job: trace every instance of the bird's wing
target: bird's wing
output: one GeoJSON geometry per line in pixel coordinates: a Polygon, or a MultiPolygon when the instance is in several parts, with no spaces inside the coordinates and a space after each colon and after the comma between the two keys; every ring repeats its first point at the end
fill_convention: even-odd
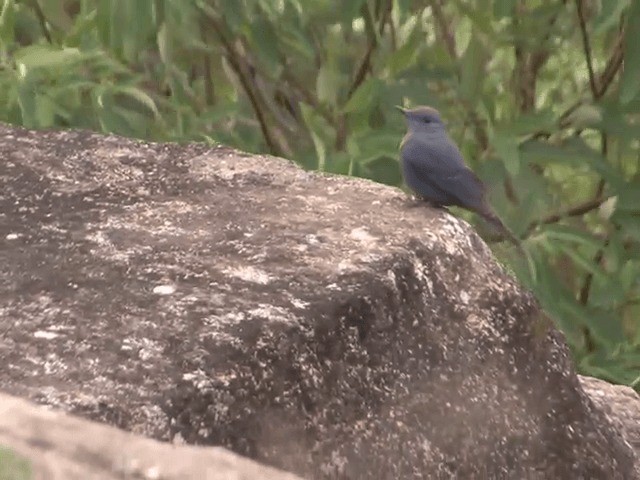
{"type": "Polygon", "coordinates": [[[412,138],[407,138],[402,147],[402,158],[418,179],[433,189],[442,192],[443,196],[449,198],[450,204],[459,206],[476,211],[483,210],[485,205],[485,192],[484,185],[474,172],[465,165],[461,154],[457,147],[447,137],[445,141],[431,141],[412,138]]]}

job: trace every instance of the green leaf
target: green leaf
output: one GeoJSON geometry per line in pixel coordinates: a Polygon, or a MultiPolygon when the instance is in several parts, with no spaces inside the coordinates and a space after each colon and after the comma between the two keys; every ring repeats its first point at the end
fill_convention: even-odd
{"type": "Polygon", "coordinates": [[[41,45],[32,45],[17,50],[15,54],[15,60],[17,64],[27,69],[59,67],[67,67],[78,62],[83,57],[78,48],[63,48],[61,49],[53,47],[41,45]]]}
{"type": "MultiPolygon", "coordinates": [[[[609,101],[609,102],[604,101],[600,106],[601,116],[600,122],[594,125],[600,130],[611,135],[615,135],[620,139],[630,141],[635,141],[638,137],[638,126],[630,122],[628,112],[625,112],[620,104],[609,101]]],[[[632,108],[632,103],[625,105],[625,109],[632,108]]],[[[639,104],[635,111],[640,110],[639,104]]],[[[640,102],[640,95],[637,100],[640,102]]]]}
{"type": "Polygon", "coordinates": [[[551,240],[557,240],[565,244],[570,244],[567,246],[574,250],[576,245],[582,245],[590,249],[591,253],[594,253],[601,248],[602,243],[590,234],[574,228],[557,224],[555,225],[549,225],[544,228],[544,236],[551,240]]]}
{"type": "Polygon", "coordinates": [[[309,37],[299,30],[297,25],[293,25],[285,32],[280,32],[280,40],[282,43],[282,50],[288,52],[289,59],[294,51],[301,56],[300,62],[308,61],[312,61],[315,55],[315,51],[309,37]]]}
{"type": "Polygon", "coordinates": [[[260,13],[267,18],[270,22],[277,21],[278,17],[277,2],[273,2],[272,0],[258,0],[258,3],[262,11],[260,13]]]}
{"type": "Polygon", "coordinates": [[[554,112],[550,109],[545,109],[521,115],[514,119],[510,119],[509,123],[505,122],[498,123],[494,128],[515,136],[530,134],[535,132],[544,131],[554,131],[556,128],[556,121],[554,112]]]}
{"type": "Polygon", "coordinates": [[[389,185],[396,186],[402,184],[402,175],[397,160],[387,156],[379,156],[371,161],[367,162],[364,176],[380,183],[384,183],[389,185]]]}
{"type": "Polygon", "coordinates": [[[369,78],[362,83],[356,90],[343,108],[343,113],[358,112],[364,111],[371,107],[372,105],[377,99],[381,86],[380,80],[373,78],[369,78]]]}
{"type": "Polygon", "coordinates": [[[38,128],[38,120],[36,96],[37,95],[35,85],[31,78],[28,74],[21,77],[19,81],[17,90],[18,96],[18,102],[21,113],[23,125],[29,128],[38,128]]]}
{"type": "Polygon", "coordinates": [[[36,97],[36,123],[39,128],[50,127],[54,125],[54,120],[57,108],[56,104],[52,100],[47,94],[38,94],[36,97]]]}
{"type": "Polygon", "coordinates": [[[396,7],[399,13],[402,14],[407,14],[412,15],[412,10],[414,6],[414,0],[396,0],[396,7]]]}
{"type": "Polygon", "coordinates": [[[629,212],[634,212],[640,215],[640,179],[627,183],[620,189],[616,206],[616,211],[629,212]]]}
{"type": "Polygon", "coordinates": [[[50,2],[43,2],[39,3],[43,15],[47,22],[57,30],[66,31],[72,26],[72,20],[66,10],[64,2],[50,2]]]}
{"type": "Polygon", "coordinates": [[[489,56],[484,37],[478,30],[473,29],[472,36],[467,48],[462,56],[460,60],[461,66],[461,79],[459,88],[459,92],[462,98],[471,105],[474,106],[481,91],[485,77],[485,66],[489,56]]]}
{"type": "Polygon", "coordinates": [[[510,174],[514,176],[518,174],[520,170],[520,162],[519,147],[517,139],[511,134],[498,131],[493,134],[492,143],[498,156],[502,159],[507,170],[510,174]]]}
{"type": "Polygon", "coordinates": [[[5,47],[12,44],[15,40],[14,36],[15,16],[15,5],[14,0],[4,0],[2,8],[0,11],[0,44],[4,44],[5,47]]]}
{"type": "MultiPolygon", "coordinates": [[[[640,214],[638,211],[638,204],[633,204],[633,193],[625,201],[626,204],[624,209],[617,208],[611,219],[615,225],[619,225],[625,236],[636,242],[640,242],[640,214]]],[[[631,191],[634,190],[630,188],[631,191]]]]}
{"type": "Polygon", "coordinates": [[[352,159],[347,152],[334,152],[329,156],[327,157],[327,161],[325,167],[325,171],[328,172],[343,175],[349,175],[349,170],[352,159]]]}
{"type": "Polygon", "coordinates": [[[326,148],[323,141],[317,133],[313,131],[310,132],[313,141],[317,156],[318,160],[318,165],[317,169],[322,172],[325,171],[326,157],[326,148]]]}
{"type": "Polygon", "coordinates": [[[171,35],[169,31],[166,23],[163,23],[158,30],[157,35],[157,39],[158,51],[161,59],[163,63],[167,65],[171,64],[172,60],[172,42],[171,35]]]}
{"type": "Polygon", "coordinates": [[[318,99],[322,102],[328,103],[331,105],[335,105],[337,100],[338,92],[340,84],[340,75],[336,68],[334,62],[325,62],[319,69],[316,81],[316,90],[318,99]]]}
{"type": "Polygon", "coordinates": [[[96,23],[99,42],[104,46],[109,46],[111,42],[111,11],[113,7],[111,0],[96,0],[96,23]]]}
{"type": "Polygon", "coordinates": [[[301,0],[288,0],[288,5],[289,5],[293,8],[297,15],[302,15],[304,9],[300,1],[301,0]]]}
{"type": "Polygon", "coordinates": [[[244,31],[251,40],[251,45],[259,61],[265,68],[272,78],[278,77],[282,67],[280,59],[280,54],[278,46],[278,37],[272,24],[266,18],[258,17],[249,28],[244,31]]]}
{"type": "Polygon", "coordinates": [[[135,100],[140,104],[147,108],[156,118],[161,116],[153,99],[146,93],[142,90],[134,87],[128,86],[116,86],[111,88],[111,94],[119,94],[127,96],[135,100]]]}
{"type": "Polygon", "coordinates": [[[516,0],[494,0],[494,17],[497,19],[501,19],[505,17],[510,17],[515,13],[516,0]]]}
{"type": "Polygon", "coordinates": [[[318,165],[317,169],[321,171],[325,171],[326,157],[326,148],[325,143],[321,137],[322,127],[320,123],[320,119],[318,114],[314,112],[313,108],[307,104],[301,103],[300,106],[302,115],[307,126],[312,139],[318,160],[318,165]]]}
{"type": "Polygon", "coordinates": [[[607,311],[614,311],[624,304],[626,297],[626,290],[623,285],[621,279],[617,274],[620,270],[609,266],[607,261],[603,262],[611,273],[600,277],[593,277],[589,298],[589,304],[594,307],[601,308],[607,311]]]}
{"type": "Polygon", "coordinates": [[[355,139],[359,145],[358,161],[362,163],[366,163],[377,159],[382,156],[394,158],[398,159],[399,144],[403,134],[389,133],[378,130],[368,130],[365,134],[359,135],[355,139]]]}
{"type": "Polygon", "coordinates": [[[594,22],[594,33],[599,35],[613,27],[617,27],[619,21],[624,10],[628,7],[631,0],[609,0],[600,3],[600,12],[594,22]]]}
{"type": "Polygon", "coordinates": [[[102,131],[106,133],[113,133],[127,136],[131,136],[134,129],[125,115],[123,115],[122,109],[118,107],[114,101],[110,87],[99,87],[93,93],[99,123],[102,131]]]}
{"type": "Polygon", "coordinates": [[[409,39],[397,50],[388,56],[386,67],[389,69],[389,73],[394,77],[414,64],[423,51],[422,42],[415,42],[409,39]]]}
{"type": "Polygon", "coordinates": [[[351,0],[342,3],[338,9],[340,17],[342,23],[350,23],[356,17],[360,15],[362,5],[366,3],[366,0],[351,0]]]}
{"type": "Polygon", "coordinates": [[[582,104],[567,116],[566,121],[575,128],[581,129],[596,126],[602,121],[602,110],[597,106],[589,104],[582,104]]]}
{"type": "Polygon", "coordinates": [[[536,140],[529,140],[521,144],[520,150],[520,154],[523,161],[545,166],[556,164],[578,169],[589,169],[599,174],[613,186],[616,187],[624,182],[619,172],[608,163],[601,153],[595,150],[588,145],[579,137],[573,137],[566,140],[560,145],[553,144],[536,140]]]}
{"type": "Polygon", "coordinates": [[[537,276],[535,287],[536,292],[544,306],[545,311],[549,312],[557,325],[565,334],[569,342],[574,345],[580,344],[582,333],[580,329],[580,315],[575,313],[575,302],[573,299],[573,292],[564,285],[557,273],[548,263],[548,258],[545,252],[539,250],[532,252],[535,261],[537,276]]]}
{"type": "Polygon", "coordinates": [[[564,245],[560,247],[564,253],[572,259],[575,264],[579,266],[587,272],[598,278],[599,281],[606,281],[607,277],[600,267],[594,262],[592,258],[584,255],[570,246],[564,245]]]}
{"type": "MultiPolygon", "coordinates": [[[[622,287],[623,292],[626,293],[637,285],[640,280],[640,261],[636,260],[629,260],[622,265],[619,273],[620,283],[622,287]]],[[[637,221],[640,222],[640,217],[637,221]]],[[[640,327],[640,322],[638,326],[640,327]]]]}
{"type": "Polygon", "coordinates": [[[606,310],[599,308],[589,308],[580,306],[584,323],[598,343],[611,347],[624,343],[626,339],[621,323],[611,310],[606,310]]]}
{"type": "Polygon", "coordinates": [[[32,479],[32,471],[30,463],[28,459],[19,456],[7,448],[0,446],[0,479],[7,480],[28,480],[32,479]]]}
{"type": "Polygon", "coordinates": [[[628,103],[635,98],[640,90],[640,1],[637,0],[632,2],[628,12],[626,29],[625,33],[624,56],[624,69],[621,76],[620,83],[620,102],[624,104],[628,103]]]}
{"type": "MultiPolygon", "coordinates": [[[[224,19],[228,26],[233,31],[238,31],[245,23],[245,14],[248,10],[245,8],[239,7],[238,0],[218,0],[220,13],[224,14],[224,19]]],[[[209,1],[202,0],[197,2],[201,8],[205,7],[210,9],[209,1]]]]}
{"type": "Polygon", "coordinates": [[[608,381],[623,384],[628,383],[622,378],[626,377],[625,373],[620,367],[619,362],[614,359],[608,358],[604,355],[602,351],[597,351],[583,357],[579,364],[580,371],[588,375],[604,379],[608,381]]]}

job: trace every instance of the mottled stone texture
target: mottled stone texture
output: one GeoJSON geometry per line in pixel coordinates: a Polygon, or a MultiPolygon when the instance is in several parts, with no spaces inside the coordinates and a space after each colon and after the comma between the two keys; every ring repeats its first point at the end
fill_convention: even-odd
{"type": "Polygon", "coordinates": [[[494,260],[489,249],[466,223],[442,211],[415,206],[398,190],[362,180],[304,172],[283,159],[247,155],[222,147],[147,144],[82,132],[32,132],[0,126],[0,304],[0,389],[158,439],[181,438],[190,443],[218,445],[310,478],[619,479],[633,478],[632,451],[581,389],[560,335],[554,329],[539,333],[540,307],[494,260]]]}
{"type": "Polygon", "coordinates": [[[579,376],[580,383],[597,408],[601,409],[624,439],[633,449],[636,455],[636,478],[640,478],[640,438],[640,395],[631,388],[620,385],[613,385],[601,380],[590,377],[579,376]]]}
{"type": "MultiPolygon", "coordinates": [[[[294,480],[302,480],[298,476],[268,467],[218,447],[205,447],[185,445],[171,445],[79,418],[60,411],[54,411],[19,398],[0,393],[0,447],[9,445],[13,454],[18,455],[29,463],[32,475],[31,480],[294,480]]],[[[2,450],[0,450],[0,480],[24,479],[15,472],[7,473],[2,464],[2,450]]]]}

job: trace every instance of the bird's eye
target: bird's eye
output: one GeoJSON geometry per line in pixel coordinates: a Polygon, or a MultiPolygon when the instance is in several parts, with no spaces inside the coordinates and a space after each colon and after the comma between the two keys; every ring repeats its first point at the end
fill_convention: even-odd
{"type": "Polygon", "coordinates": [[[423,120],[423,122],[428,124],[429,123],[431,122],[430,118],[426,117],[424,117],[423,120]]]}

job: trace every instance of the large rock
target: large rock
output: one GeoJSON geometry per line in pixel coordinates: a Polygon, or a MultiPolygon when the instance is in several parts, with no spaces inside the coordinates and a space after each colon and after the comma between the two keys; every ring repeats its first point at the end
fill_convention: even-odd
{"type": "Polygon", "coordinates": [[[307,173],[280,159],[244,155],[227,148],[149,144],[79,132],[33,132],[0,126],[1,275],[0,280],[0,389],[157,439],[223,446],[263,462],[313,478],[633,478],[633,455],[628,445],[581,389],[560,335],[553,328],[541,329],[543,315],[535,301],[495,262],[489,249],[466,223],[442,211],[412,207],[401,191],[361,180],[307,173]]]}
{"type": "MultiPolygon", "coordinates": [[[[18,454],[29,466],[33,480],[121,480],[126,479],[159,480],[300,480],[300,477],[264,466],[219,447],[200,447],[162,443],[106,426],[34,405],[22,399],[0,393],[0,447],[10,444],[13,455],[18,454]]],[[[6,473],[0,461],[0,479],[9,480],[27,478],[18,474],[24,471],[16,468],[6,473]]]]}
{"type": "MultiPolygon", "coordinates": [[[[613,385],[601,380],[590,377],[579,376],[581,385],[597,407],[603,411],[608,418],[632,447],[636,454],[636,460],[640,457],[640,395],[631,388],[620,385],[613,385]]],[[[640,462],[636,461],[636,467],[640,474],[640,462]]]]}

